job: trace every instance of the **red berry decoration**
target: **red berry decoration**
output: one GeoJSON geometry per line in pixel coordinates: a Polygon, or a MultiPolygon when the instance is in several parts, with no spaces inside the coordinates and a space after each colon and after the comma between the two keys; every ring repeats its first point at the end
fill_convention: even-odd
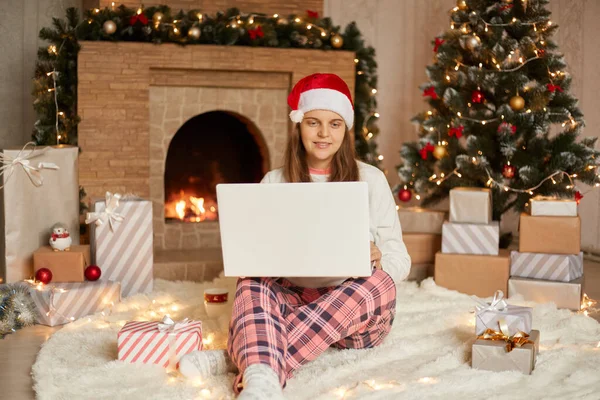
{"type": "Polygon", "coordinates": [[[99,279],[101,275],[101,270],[98,266],[94,265],[89,265],[85,270],[85,276],[87,280],[91,281],[95,281],[99,279]]]}
{"type": "Polygon", "coordinates": [[[412,196],[412,195],[411,191],[405,188],[403,188],[398,192],[398,196],[399,200],[403,202],[407,202],[411,200],[412,196]]]}
{"type": "Polygon", "coordinates": [[[510,179],[514,178],[515,174],[516,174],[516,170],[515,166],[507,164],[505,164],[503,168],[503,169],[502,173],[504,177],[510,179]]]}
{"type": "Polygon", "coordinates": [[[483,103],[483,102],[485,99],[484,93],[479,90],[476,90],[472,92],[472,102],[475,103],[483,103]]]}
{"type": "Polygon", "coordinates": [[[53,276],[51,271],[47,268],[40,268],[40,269],[36,271],[35,278],[36,280],[41,282],[45,284],[47,284],[51,282],[53,276]]]}
{"type": "Polygon", "coordinates": [[[576,191],[574,195],[574,198],[577,204],[579,204],[581,200],[584,196],[578,191],[576,191]]]}

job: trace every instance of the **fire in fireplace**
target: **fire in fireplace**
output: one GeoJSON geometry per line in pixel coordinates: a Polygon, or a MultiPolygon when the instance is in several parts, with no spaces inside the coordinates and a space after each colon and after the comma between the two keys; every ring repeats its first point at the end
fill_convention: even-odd
{"type": "Polygon", "coordinates": [[[169,221],[198,222],[218,220],[218,206],[216,200],[216,185],[220,183],[257,183],[269,169],[268,150],[258,129],[251,121],[235,113],[222,111],[213,111],[196,116],[187,121],[177,132],[170,143],[166,160],[164,183],[165,187],[165,219],[169,221]]]}

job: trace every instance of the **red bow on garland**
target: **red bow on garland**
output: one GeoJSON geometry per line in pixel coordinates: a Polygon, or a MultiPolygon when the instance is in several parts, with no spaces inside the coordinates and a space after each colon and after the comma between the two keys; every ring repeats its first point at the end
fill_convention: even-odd
{"type": "Polygon", "coordinates": [[[249,29],[248,32],[250,39],[254,40],[258,38],[262,38],[264,37],[264,33],[261,26],[259,25],[257,28],[253,29],[249,29]]]}
{"type": "Polygon", "coordinates": [[[423,147],[420,151],[421,158],[424,160],[426,160],[429,152],[433,152],[435,148],[431,143],[428,143],[427,145],[423,147]]]}
{"type": "Polygon", "coordinates": [[[563,92],[563,90],[559,85],[555,85],[550,83],[546,85],[548,86],[547,87],[550,92],[553,93],[557,90],[560,92],[563,92]]]}
{"type": "Polygon", "coordinates": [[[457,139],[459,139],[462,137],[464,130],[464,126],[460,125],[462,126],[456,127],[451,127],[448,133],[449,137],[456,136],[457,139]]]}
{"type": "Polygon", "coordinates": [[[435,91],[434,87],[430,87],[430,88],[424,90],[423,95],[425,97],[429,96],[434,100],[439,98],[436,92],[435,91]]]}
{"type": "Polygon", "coordinates": [[[436,38],[435,39],[435,45],[433,51],[437,53],[439,49],[439,48],[445,41],[444,39],[436,38]]]}
{"type": "Polygon", "coordinates": [[[52,233],[51,236],[53,241],[56,241],[56,239],[61,238],[67,238],[71,235],[68,233],[56,234],[52,233]]]}
{"type": "Polygon", "coordinates": [[[148,23],[149,22],[147,17],[142,13],[143,14],[134,14],[130,19],[130,25],[132,25],[132,26],[136,24],[136,22],[139,22],[144,25],[147,25],[148,23]]]}
{"type": "Polygon", "coordinates": [[[578,191],[576,191],[574,195],[574,198],[577,204],[579,204],[581,200],[584,196],[578,191]]]}
{"type": "Polygon", "coordinates": [[[307,13],[308,17],[313,18],[319,18],[319,13],[317,11],[307,10],[307,13]]]}
{"type": "Polygon", "coordinates": [[[511,9],[515,6],[512,4],[506,4],[508,5],[504,5],[500,7],[500,11],[504,11],[510,9],[511,9]]]}

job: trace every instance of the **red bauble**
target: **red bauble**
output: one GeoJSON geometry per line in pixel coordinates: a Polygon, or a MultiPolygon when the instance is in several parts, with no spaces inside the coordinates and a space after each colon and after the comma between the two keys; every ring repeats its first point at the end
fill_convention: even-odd
{"type": "Polygon", "coordinates": [[[36,280],[46,284],[50,283],[52,279],[52,273],[49,269],[45,268],[40,268],[40,269],[36,271],[35,278],[36,280]]]}
{"type": "Polygon", "coordinates": [[[91,281],[95,281],[99,279],[101,275],[101,270],[98,266],[94,265],[89,265],[85,270],[85,276],[87,280],[91,281]]]}
{"type": "Polygon", "coordinates": [[[484,93],[479,90],[476,90],[472,92],[472,102],[475,103],[483,103],[483,102],[485,99],[484,93]]]}
{"type": "Polygon", "coordinates": [[[515,167],[511,165],[505,164],[503,168],[503,169],[502,173],[504,177],[510,179],[514,178],[514,177],[516,173],[516,169],[515,167]]]}
{"type": "Polygon", "coordinates": [[[398,196],[399,200],[403,202],[407,202],[411,200],[412,196],[412,192],[410,190],[402,188],[398,193],[398,196]]]}

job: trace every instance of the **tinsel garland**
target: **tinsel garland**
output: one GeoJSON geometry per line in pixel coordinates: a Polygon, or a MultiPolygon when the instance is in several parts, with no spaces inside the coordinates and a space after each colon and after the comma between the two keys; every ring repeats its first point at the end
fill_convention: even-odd
{"type": "Polygon", "coordinates": [[[29,288],[26,284],[20,283],[0,285],[0,340],[6,335],[12,333],[21,328],[35,324],[37,319],[37,309],[30,295],[29,288]]]}
{"type": "Polygon", "coordinates": [[[34,84],[34,106],[39,117],[34,128],[33,139],[39,144],[77,144],[77,126],[79,119],[76,112],[77,94],[77,54],[80,48],[79,41],[118,41],[164,43],[174,43],[182,45],[231,45],[261,47],[317,49],[335,51],[339,50],[355,52],[356,79],[355,86],[355,142],[358,157],[375,166],[381,161],[374,138],[379,132],[376,122],[379,115],[376,111],[377,64],[374,58],[375,49],[366,46],[355,23],[350,23],[342,32],[339,26],[333,25],[330,18],[319,18],[316,13],[308,11],[306,15],[294,15],[284,16],[255,13],[241,13],[236,7],[210,17],[198,10],[176,12],[167,6],[150,7],[137,9],[120,6],[89,10],[82,21],[76,8],[68,8],[66,21],[57,18],[53,18],[53,29],[45,28],[40,31],[40,38],[49,41],[51,45],[39,49],[34,84]]]}

